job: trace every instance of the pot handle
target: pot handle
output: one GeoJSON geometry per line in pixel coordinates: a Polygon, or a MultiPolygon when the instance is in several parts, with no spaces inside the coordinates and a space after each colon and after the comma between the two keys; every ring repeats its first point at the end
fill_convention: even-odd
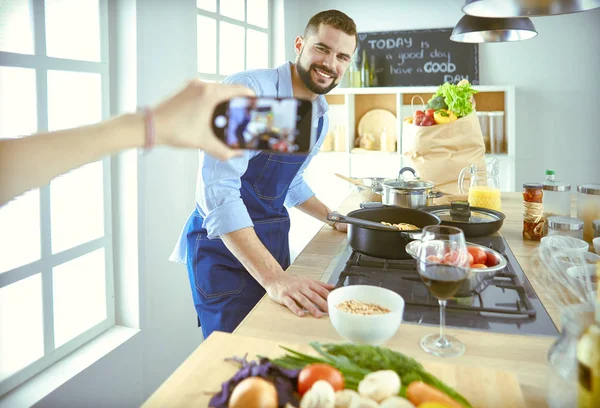
{"type": "Polygon", "coordinates": [[[437,191],[431,191],[428,196],[428,198],[435,199],[435,198],[439,198],[445,195],[444,194],[444,193],[437,191]]]}
{"type": "Polygon", "coordinates": [[[401,168],[398,174],[398,180],[402,180],[403,179],[402,174],[407,171],[411,172],[416,180],[418,177],[415,170],[411,167],[404,167],[402,168],[401,168]]]}
{"type": "Polygon", "coordinates": [[[327,214],[327,220],[336,222],[345,223],[367,228],[387,231],[402,232],[395,227],[385,225],[380,223],[342,215],[336,212],[332,212],[327,214]]]}

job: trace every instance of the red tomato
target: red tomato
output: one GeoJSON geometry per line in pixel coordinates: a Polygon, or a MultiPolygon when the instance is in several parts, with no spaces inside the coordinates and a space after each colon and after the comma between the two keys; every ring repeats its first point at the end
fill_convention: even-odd
{"type": "Polygon", "coordinates": [[[302,395],[309,390],[316,381],[321,380],[325,380],[333,387],[334,391],[344,390],[344,378],[340,371],[330,365],[321,363],[313,363],[303,368],[300,372],[298,378],[298,392],[302,395]]]}
{"type": "Polygon", "coordinates": [[[430,255],[426,257],[426,260],[430,262],[437,263],[442,263],[441,259],[438,257],[434,255],[430,255]]]}
{"type": "Polygon", "coordinates": [[[476,264],[486,264],[487,256],[487,254],[482,250],[478,248],[474,247],[468,247],[469,254],[470,253],[473,257],[475,265],[476,264]]]}
{"type": "Polygon", "coordinates": [[[433,109],[426,109],[425,111],[425,115],[428,116],[432,117],[433,119],[434,115],[435,110],[433,109]]]}
{"type": "Polygon", "coordinates": [[[472,254],[470,253],[468,253],[468,261],[469,265],[475,264],[474,263],[474,258],[472,254]]]}
{"type": "Polygon", "coordinates": [[[488,267],[491,267],[495,266],[500,262],[497,262],[496,258],[492,256],[488,256],[485,263],[488,267]]]}
{"type": "Polygon", "coordinates": [[[456,252],[448,252],[444,257],[443,263],[446,264],[457,264],[458,262],[458,253],[456,252]]]}
{"type": "Polygon", "coordinates": [[[472,269],[486,268],[488,267],[484,264],[481,264],[477,263],[479,264],[474,264],[470,265],[471,270],[472,269]]]}

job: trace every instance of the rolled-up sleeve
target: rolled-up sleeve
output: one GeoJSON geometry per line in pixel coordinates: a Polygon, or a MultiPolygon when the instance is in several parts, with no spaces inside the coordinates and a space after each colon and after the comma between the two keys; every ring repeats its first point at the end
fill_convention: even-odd
{"type": "MultiPolygon", "coordinates": [[[[204,217],[203,227],[207,230],[207,234],[210,239],[244,228],[254,226],[247,209],[241,198],[241,178],[247,169],[249,160],[259,152],[245,150],[243,156],[224,161],[220,161],[205,153],[200,153],[199,172],[196,200],[200,210],[204,217]]],[[[233,75],[222,82],[227,83],[237,83],[250,87],[258,96],[260,92],[258,84],[249,77],[242,75],[233,75]]]]}
{"type": "Polygon", "coordinates": [[[306,182],[303,177],[306,168],[319,151],[327,133],[329,124],[327,113],[323,117],[323,126],[320,137],[296,175],[290,185],[285,201],[285,205],[288,209],[299,205],[303,203],[311,197],[315,195],[313,191],[306,182]]]}

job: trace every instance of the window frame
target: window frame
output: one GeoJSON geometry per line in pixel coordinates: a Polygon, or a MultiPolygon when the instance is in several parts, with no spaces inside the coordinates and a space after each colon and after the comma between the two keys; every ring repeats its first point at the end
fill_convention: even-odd
{"type": "Polygon", "coordinates": [[[244,21],[239,20],[229,17],[220,14],[220,4],[222,0],[216,0],[216,13],[196,7],[198,16],[208,17],[216,20],[216,74],[212,74],[200,72],[197,67],[199,78],[208,82],[220,82],[231,74],[220,74],[220,23],[223,22],[243,27],[244,31],[244,70],[248,69],[247,66],[248,59],[247,34],[248,29],[255,30],[266,34],[268,47],[267,56],[267,66],[263,68],[270,68],[273,64],[273,50],[272,43],[273,21],[273,15],[274,9],[273,4],[273,0],[267,0],[267,6],[269,11],[269,15],[267,21],[267,28],[261,27],[247,22],[248,18],[248,0],[244,0],[245,10],[244,17],[244,21]]]}
{"type": "MultiPolygon", "coordinates": [[[[100,237],[54,254],[51,247],[51,213],[50,184],[39,189],[40,213],[41,256],[38,260],[15,268],[0,274],[0,289],[39,273],[41,276],[44,354],[41,358],[5,378],[0,384],[0,397],[66,356],[115,325],[114,273],[113,254],[111,178],[110,157],[101,158],[103,173],[104,234],[100,237]],[[57,348],[54,343],[53,272],[54,267],[102,248],[104,248],[106,293],[106,319],[100,322],[57,348]]],[[[36,88],[37,132],[48,131],[48,71],[53,70],[90,73],[99,74],[101,82],[101,119],[107,119],[110,114],[110,106],[108,8],[108,0],[98,0],[100,37],[100,61],[96,62],[50,57],[46,55],[46,39],[45,4],[44,0],[29,0],[31,24],[34,31],[34,51],[32,55],[0,51],[0,66],[35,69],[36,88]]]]}

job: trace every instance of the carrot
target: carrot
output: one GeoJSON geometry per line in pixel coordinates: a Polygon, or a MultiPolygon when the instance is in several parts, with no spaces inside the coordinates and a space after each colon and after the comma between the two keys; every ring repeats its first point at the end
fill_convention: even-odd
{"type": "Polygon", "coordinates": [[[413,381],[408,386],[406,392],[407,398],[416,406],[426,402],[436,402],[447,405],[450,408],[462,408],[462,405],[441,391],[421,381],[413,381]]]}

